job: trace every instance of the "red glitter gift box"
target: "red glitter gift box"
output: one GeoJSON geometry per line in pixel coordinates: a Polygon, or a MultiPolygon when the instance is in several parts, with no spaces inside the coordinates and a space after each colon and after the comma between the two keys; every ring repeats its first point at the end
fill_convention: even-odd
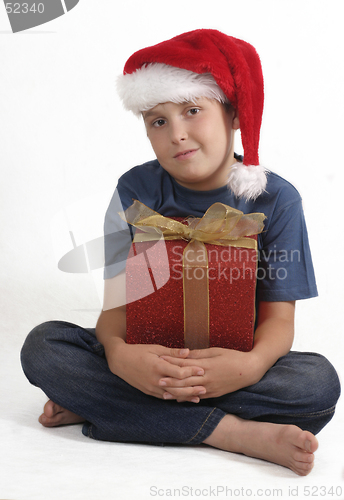
{"type": "MultiPolygon", "coordinates": [[[[176,220],[165,218],[149,209],[148,210],[165,221],[156,225],[165,237],[151,234],[151,230],[147,233],[137,232],[127,260],[126,273],[127,301],[127,333],[126,342],[131,343],[157,344],[178,348],[187,347],[191,349],[211,347],[219,347],[247,351],[252,350],[255,316],[256,267],[257,263],[256,236],[263,228],[264,214],[251,214],[244,216],[241,211],[238,220],[243,216],[240,232],[232,228],[230,244],[213,237],[214,244],[206,243],[210,238],[202,233],[200,237],[204,242],[195,241],[195,231],[189,239],[182,235],[171,237],[171,227],[176,220]],[[255,233],[252,235],[252,223],[247,219],[250,215],[257,216],[254,221],[255,233]],[[243,240],[247,248],[240,246],[243,240]],[[244,230],[245,237],[241,238],[244,230]]],[[[140,222],[130,214],[126,213],[127,221],[137,227],[146,231],[154,222],[140,216],[140,222]]],[[[231,210],[234,215],[240,212],[221,204],[216,204],[231,210]]],[[[203,219],[193,219],[193,227],[199,228],[198,221],[203,219]]]]}

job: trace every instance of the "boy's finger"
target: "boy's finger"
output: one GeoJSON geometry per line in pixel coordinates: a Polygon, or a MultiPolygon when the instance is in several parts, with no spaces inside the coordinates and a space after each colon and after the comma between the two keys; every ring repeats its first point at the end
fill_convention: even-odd
{"type": "Polygon", "coordinates": [[[166,392],[164,397],[163,395],[163,399],[170,400],[174,400],[178,402],[178,403],[189,402],[198,403],[200,402],[200,398],[198,396],[194,396],[187,398],[171,396],[173,395],[166,392]]]}
{"type": "Polygon", "coordinates": [[[168,350],[170,351],[169,355],[172,357],[183,358],[186,358],[189,354],[190,350],[188,348],[180,349],[179,349],[172,348],[168,350]]]}
{"type": "Polygon", "coordinates": [[[204,383],[204,378],[199,376],[189,376],[191,377],[181,379],[175,378],[170,377],[170,378],[165,377],[167,378],[160,379],[158,383],[160,387],[164,388],[167,390],[171,389],[169,388],[174,388],[201,387],[201,384],[204,383]]]}
{"type": "Polygon", "coordinates": [[[199,366],[195,366],[181,367],[172,363],[165,363],[163,367],[163,371],[161,375],[160,379],[168,379],[170,378],[180,380],[189,378],[193,376],[197,376],[199,377],[204,376],[205,372],[203,368],[199,366]]]}
{"type": "Polygon", "coordinates": [[[206,389],[202,386],[194,386],[196,387],[182,388],[169,388],[168,392],[164,392],[163,397],[163,399],[176,399],[179,401],[186,400],[190,401],[193,398],[206,394],[206,389]]]}
{"type": "Polygon", "coordinates": [[[192,350],[189,352],[188,359],[198,359],[215,357],[220,355],[221,353],[221,347],[219,350],[216,348],[210,348],[206,349],[200,349],[192,350]]]}
{"type": "Polygon", "coordinates": [[[151,353],[160,356],[158,357],[167,356],[173,357],[177,359],[182,359],[186,358],[189,354],[190,350],[188,349],[167,348],[167,347],[160,345],[147,345],[147,347],[151,353]]]}
{"type": "Polygon", "coordinates": [[[161,355],[160,358],[165,360],[172,364],[180,366],[191,366],[196,362],[192,361],[187,360],[189,359],[175,357],[166,355],[161,355]]]}
{"type": "MultiPolygon", "coordinates": [[[[179,368],[181,367],[170,366],[165,371],[165,375],[163,375],[159,381],[163,381],[167,383],[169,379],[183,380],[190,379],[190,377],[204,377],[205,371],[203,368],[195,366],[189,367],[179,368]]],[[[159,384],[162,385],[164,384],[159,384]]]]}
{"type": "Polygon", "coordinates": [[[168,365],[166,365],[165,370],[170,372],[165,374],[171,376],[178,378],[182,378],[189,377],[192,375],[204,375],[204,369],[204,368],[194,361],[186,359],[182,359],[174,358],[167,356],[160,356],[161,359],[168,362],[168,365]],[[174,370],[170,371],[171,370],[171,366],[176,367],[179,371],[174,370]],[[202,371],[203,373],[199,373],[202,371]]]}

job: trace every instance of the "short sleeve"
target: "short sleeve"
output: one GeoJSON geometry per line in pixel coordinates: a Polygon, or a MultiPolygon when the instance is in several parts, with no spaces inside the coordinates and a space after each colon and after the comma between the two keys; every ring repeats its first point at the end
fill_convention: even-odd
{"type": "Polygon", "coordinates": [[[104,279],[109,279],[119,274],[126,267],[126,261],[130,248],[132,240],[132,231],[126,222],[122,220],[118,213],[124,210],[119,194],[118,189],[116,189],[112,198],[105,216],[104,229],[104,248],[105,256],[104,279]]]}
{"type": "Polygon", "coordinates": [[[263,301],[290,301],[314,297],[318,295],[315,278],[301,198],[289,202],[275,212],[267,222],[265,230],[259,237],[259,258],[257,274],[257,299],[263,301]]]}

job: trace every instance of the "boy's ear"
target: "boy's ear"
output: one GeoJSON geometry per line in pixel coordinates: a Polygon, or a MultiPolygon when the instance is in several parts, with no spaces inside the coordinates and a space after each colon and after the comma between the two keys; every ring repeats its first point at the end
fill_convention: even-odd
{"type": "Polygon", "coordinates": [[[240,122],[237,110],[234,110],[234,114],[233,118],[232,127],[235,131],[236,130],[240,129],[240,122]]]}

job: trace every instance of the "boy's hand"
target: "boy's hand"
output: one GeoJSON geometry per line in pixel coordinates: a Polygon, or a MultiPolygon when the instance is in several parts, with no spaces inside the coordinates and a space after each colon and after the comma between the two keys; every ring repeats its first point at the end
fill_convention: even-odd
{"type": "Polygon", "coordinates": [[[163,399],[165,391],[165,388],[159,384],[159,380],[166,379],[178,381],[180,388],[178,394],[178,400],[183,401],[198,402],[200,392],[205,391],[204,387],[189,383],[196,377],[202,381],[203,369],[198,365],[196,361],[190,366],[179,366],[177,362],[172,363],[168,360],[181,361],[189,355],[190,351],[187,349],[172,349],[158,345],[128,344],[123,342],[117,345],[113,352],[107,355],[107,360],[111,371],[131,385],[148,395],[163,399]],[[166,355],[166,360],[161,357],[166,355]]]}
{"type": "MultiPolygon", "coordinates": [[[[230,393],[257,382],[261,378],[257,374],[257,368],[256,357],[252,351],[246,352],[220,348],[210,348],[206,349],[191,351],[187,358],[180,358],[165,356],[161,357],[170,363],[180,367],[194,367],[203,368],[204,372],[204,376],[195,376],[189,379],[186,383],[197,386],[203,386],[205,389],[205,394],[199,394],[199,398],[209,398],[218,397],[230,393]]],[[[165,399],[175,399],[179,401],[185,381],[170,377],[165,377],[159,380],[160,386],[164,387],[166,392],[165,399]]]]}

